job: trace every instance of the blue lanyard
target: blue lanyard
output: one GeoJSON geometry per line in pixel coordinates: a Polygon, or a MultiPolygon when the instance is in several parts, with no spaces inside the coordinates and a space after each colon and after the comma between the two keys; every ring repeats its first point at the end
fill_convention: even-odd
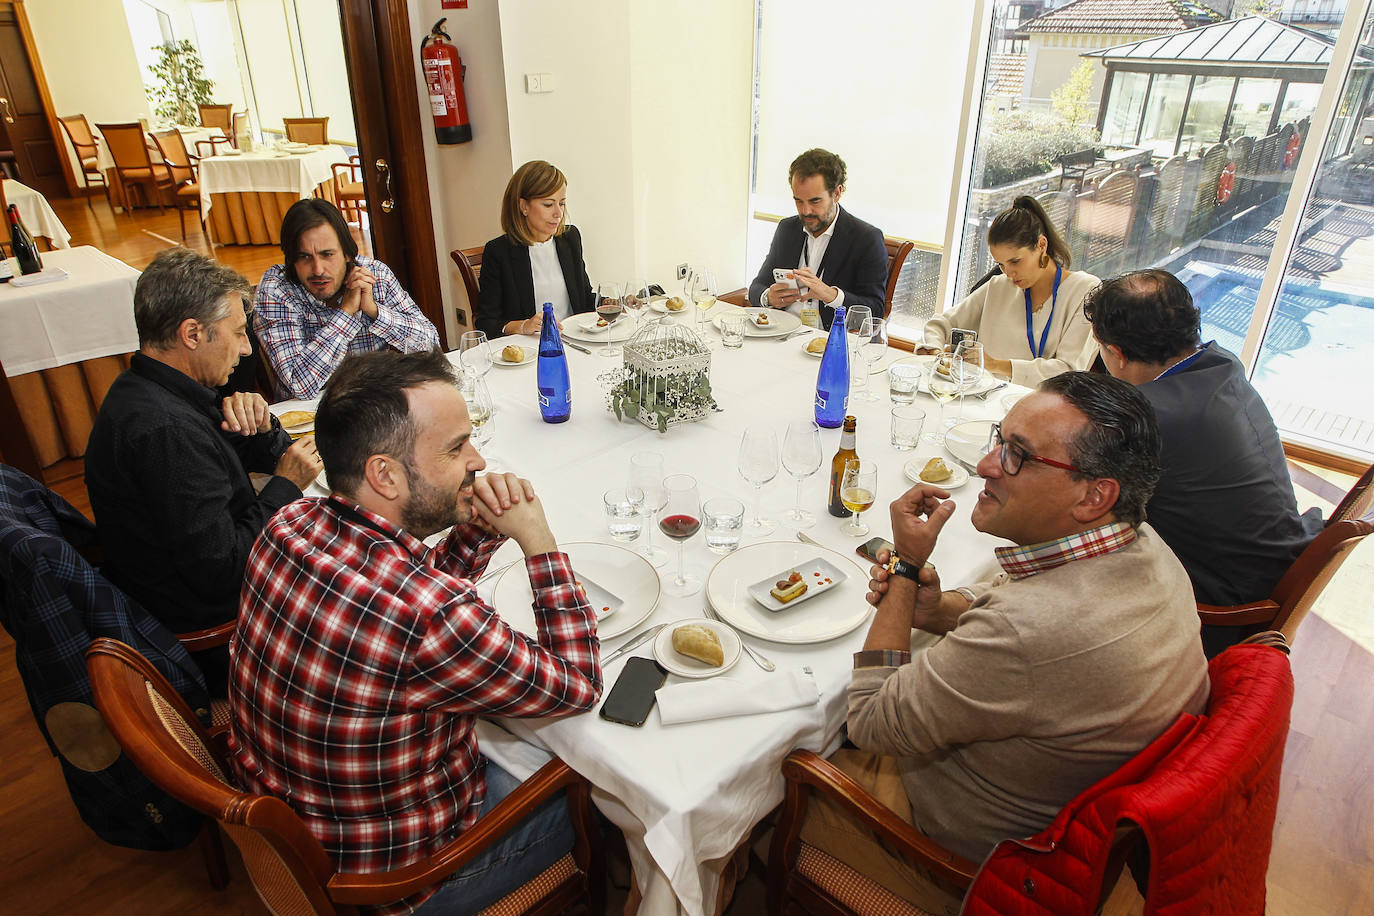
{"type": "Polygon", "coordinates": [[[1161,379],[1181,371],[1185,369],[1200,358],[1203,354],[1215,341],[1210,341],[1201,345],[1193,354],[1170,367],[1158,375],[1155,380],[1161,379]]]}
{"type": "Polygon", "coordinates": [[[1049,315],[1041,335],[1039,348],[1036,347],[1033,335],[1033,310],[1030,289],[1024,290],[1027,341],[1032,358],[1040,358],[1045,349],[1049,332],[1053,319],[1058,290],[1062,275],[1062,265],[1057,264],[1052,293],[1051,308],[1049,315]]]}

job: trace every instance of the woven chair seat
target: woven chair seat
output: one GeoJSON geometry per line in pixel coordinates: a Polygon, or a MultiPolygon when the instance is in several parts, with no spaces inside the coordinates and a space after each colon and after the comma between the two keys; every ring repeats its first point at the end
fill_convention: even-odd
{"type": "Polygon", "coordinates": [[[577,874],[578,870],[571,854],[567,854],[530,881],[480,912],[477,916],[520,916],[531,908],[547,894],[563,882],[577,874]]]}
{"type": "Polygon", "coordinates": [[[855,912],[873,916],[936,916],[898,896],[840,861],[809,845],[801,843],[795,871],[855,912]]]}

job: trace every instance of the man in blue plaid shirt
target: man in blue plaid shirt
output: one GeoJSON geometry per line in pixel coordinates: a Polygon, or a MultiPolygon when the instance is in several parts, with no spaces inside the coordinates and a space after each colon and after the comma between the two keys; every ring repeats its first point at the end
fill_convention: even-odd
{"type": "Polygon", "coordinates": [[[392,349],[401,352],[416,352],[439,347],[438,333],[385,263],[358,254],[357,244],[337,208],[326,200],[311,198],[295,202],[284,215],[280,236],[285,263],[268,268],[260,281],[255,298],[254,329],[278,380],[278,397],[315,398],[343,358],[350,354],[392,349]]]}

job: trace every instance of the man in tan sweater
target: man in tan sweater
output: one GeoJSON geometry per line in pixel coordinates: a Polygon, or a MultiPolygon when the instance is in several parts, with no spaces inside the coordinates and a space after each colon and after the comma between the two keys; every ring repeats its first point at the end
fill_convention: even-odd
{"type": "MultiPolygon", "coordinates": [[[[997,430],[998,443],[977,466],[985,485],[971,514],[974,527],[1017,544],[995,550],[1002,572],[991,580],[943,592],[937,570],[924,565],[953,509],[948,493],[934,486],[915,486],[890,507],[897,557],[891,573],[876,568],[870,600],[878,607],[863,650],[855,655],[848,719],[849,736],[862,752],[840,751],[835,760],[947,849],[978,862],[1003,838],[1028,836],[1042,829],[1079,793],[1117,769],[1167,728],[1181,712],[1202,712],[1209,688],[1191,587],[1184,568],[1144,520],[1144,509],[1158,477],[1159,435],[1152,408],[1132,386],[1107,376],[1072,371],[1049,379],[1012,409],[997,430]],[[939,643],[913,657],[909,650],[913,628],[945,635],[939,643]]],[[[910,867],[854,835],[821,809],[802,838],[820,845],[909,899],[936,912],[957,912],[958,895],[934,887],[910,867]]]]}

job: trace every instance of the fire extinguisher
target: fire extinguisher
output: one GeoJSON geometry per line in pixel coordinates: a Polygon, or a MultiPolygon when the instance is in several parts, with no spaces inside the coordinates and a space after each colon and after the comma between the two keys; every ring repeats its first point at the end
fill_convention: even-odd
{"type": "Polygon", "coordinates": [[[435,126],[436,141],[442,145],[453,145],[470,141],[473,136],[462,85],[465,69],[449,35],[443,31],[446,16],[436,23],[421,44],[421,58],[435,126]]]}

